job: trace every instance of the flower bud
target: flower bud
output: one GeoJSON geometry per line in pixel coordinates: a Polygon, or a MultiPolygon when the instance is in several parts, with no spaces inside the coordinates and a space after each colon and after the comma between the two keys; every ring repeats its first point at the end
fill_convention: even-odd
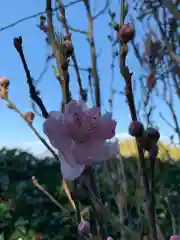
{"type": "Polygon", "coordinates": [[[21,51],[22,49],[22,38],[20,35],[18,38],[14,38],[14,47],[15,47],[17,51],[21,51]]]}
{"type": "Polygon", "coordinates": [[[144,131],[144,135],[143,136],[138,138],[138,141],[140,145],[144,150],[149,151],[151,149],[153,144],[152,145],[152,140],[149,138],[148,137],[146,133],[144,131]]]}
{"type": "Polygon", "coordinates": [[[123,24],[120,29],[118,33],[117,34],[117,40],[119,40],[125,43],[129,42],[131,40],[134,38],[135,32],[134,27],[130,24],[123,24]]]}
{"type": "Polygon", "coordinates": [[[46,19],[46,17],[42,15],[41,17],[40,15],[40,26],[44,26],[46,19]]]}
{"type": "Polygon", "coordinates": [[[146,132],[147,135],[150,139],[155,140],[153,141],[157,143],[160,137],[160,134],[158,130],[154,128],[150,127],[148,127],[145,132],[146,132]]]}
{"type": "Polygon", "coordinates": [[[89,222],[85,220],[81,220],[81,221],[78,226],[78,230],[80,234],[88,234],[90,231],[90,223],[89,222]]]}
{"type": "MultiPolygon", "coordinates": [[[[144,131],[144,132],[143,136],[139,138],[138,139],[139,142],[142,148],[148,151],[152,150],[153,153],[152,147],[153,149],[156,145],[160,137],[159,131],[151,127],[150,127],[148,128],[144,131]]],[[[154,153],[155,155],[155,152],[154,153]]]]}
{"type": "Polygon", "coordinates": [[[66,50],[67,56],[68,57],[70,57],[71,56],[73,52],[73,48],[72,41],[67,39],[67,40],[64,41],[63,44],[66,50]]]}
{"type": "Polygon", "coordinates": [[[24,117],[26,121],[30,124],[32,124],[33,120],[34,120],[35,116],[33,112],[26,112],[25,114],[24,112],[24,117]]]}
{"type": "Polygon", "coordinates": [[[4,76],[0,78],[0,87],[4,88],[8,88],[8,87],[10,83],[7,77],[4,76]]]}
{"type": "Polygon", "coordinates": [[[61,80],[61,78],[59,72],[57,72],[56,75],[57,80],[61,80]]]}
{"type": "Polygon", "coordinates": [[[129,126],[129,134],[134,137],[141,137],[143,135],[144,131],[144,127],[142,123],[137,121],[132,121],[129,126]]]}

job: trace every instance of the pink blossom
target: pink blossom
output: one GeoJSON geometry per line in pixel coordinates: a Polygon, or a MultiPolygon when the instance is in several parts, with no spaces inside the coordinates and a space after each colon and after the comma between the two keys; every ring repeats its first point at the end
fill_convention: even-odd
{"type": "Polygon", "coordinates": [[[110,236],[106,239],[109,240],[115,240],[110,236]]]}
{"type": "Polygon", "coordinates": [[[115,136],[116,121],[112,120],[112,116],[110,113],[106,113],[104,116],[100,116],[99,108],[96,107],[88,109],[83,101],[78,102],[73,100],[66,105],[64,115],[63,113],[54,111],[49,113],[49,117],[47,119],[44,123],[44,132],[48,137],[52,146],[58,150],[61,163],[61,168],[64,178],[69,179],[74,179],[80,176],[86,165],[91,165],[95,161],[102,161],[107,159],[118,152],[117,143],[107,143],[106,140],[111,138],[115,136]]]}
{"type": "Polygon", "coordinates": [[[135,31],[134,27],[130,24],[123,24],[120,29],[118,33],[117,34],[117,40],[120,40],[126,43],[134,38],[135,32],[135,31]]]}
{"type": "Polygon", "coordinates": [[[8,87],[10,83],[8,78],[4,76],[0,78],[0,87],[8,88],[8,87]]]}
{"type": "Polygon", "coordinates": [[[171,240],[180,240],[180,236],[176,235],[172,235],[170,239],[171,240]]]}
{"type": "Polygon", "coordinates": [[[25,120],[29,123],[32,124],[33,121],[35,117],[35,114],[32,112],[25,112],[24,115],[25,120]]]}

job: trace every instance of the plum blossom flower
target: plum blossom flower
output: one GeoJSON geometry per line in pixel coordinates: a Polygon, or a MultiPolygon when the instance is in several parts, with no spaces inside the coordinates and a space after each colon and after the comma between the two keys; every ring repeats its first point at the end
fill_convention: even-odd
{"type": "Polygon", "coordinates": [[[87,165],[91,165],[95,161],[101,161],[105,160],[109,158],[113,155],[118,153],[117,143],[107,143],[106,140],[113,138],[115,134],[116,121],[112,120],[112,116],[110,113],[106,113],[104,116],[100,116],[100,112],[98,107],[95,107],[88,109],[83,101],[78,102],[72,99],[65,107],[64,114],[60,112],[54,111],[50,112],[48,117],[44,123],[43,128],[44,132],[48,137],[51,144],[58,150],[61,163],[61,170],[63,175],[65,179],[74,179],[80,176],[84,169],[87,165]]]}

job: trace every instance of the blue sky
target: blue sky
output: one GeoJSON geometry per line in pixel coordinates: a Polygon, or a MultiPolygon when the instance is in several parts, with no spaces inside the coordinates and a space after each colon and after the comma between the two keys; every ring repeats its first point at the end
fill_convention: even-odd
{"type": "MultiPolygon", "coordinates": [[[[21,35],[23,38],[23,46],[25,55],[33,78],[37,80],[45,65],[45,60],[47,56],[51,51],[50,47],[47,47],[44,33],[39,30],[36,25],[39,23],[39,17],[37,17],[21,23],[11,28],[0,32],[0,76],[7,76],[11,82],[9,93],[10,97],[22,112],[31,110],[31,106],[29,98],[28,88],[26,82],[26,77],[19,57],[13,45],[13,38],[21,35]]],[[[0,146],[12,147],[16,146],[24,148],[33,146],[34,151],[40,151],[44,148],[40,144],[36,144],[37,140],[35,136],[19,116],[15,113],[7,108],[4,102],[0,102],[0,111],[1,115],[0,120],[1,131],[0,146]]],[[[102,93],[102,99],[103,109],[108,110],[108,100],[110,93],[109,89],[111,78],[111,72],[110,68],[111,60],[111,47],[107,39],[107,35],[111,32],[108,25],[109,19],[108,14],[100,17],[95,23],[95,39],[97,46],[97,53],[99,53],[98,62],[98,67],[100,75],[102,93]]],[[[15,0],[12,5],[10,1],[2,1],[1,5],[0,24],[0,28],[12,23],[20,19],[38,12],[44,11],[45,7],[45,1],[41,1],[21,0],[15,0]]],[[[61,99],[61,90],[50,65],[55,62],[51,62],[46,73],[38,86],[43,100],[48,110],[59,110],[61,99]]],[[[114,117],[118,120],[117,133],[119,134],[127,132],[128,126],[130,119],[129,112],[124,100],[124,96],[116,95],[114,99],[114,117]]],[[[84,36],[73,32],[73,42],[75,46],[75,52],[77,56],[78,63],[80,67],[89,67],[91,58],[88,44],[84,36]]],[[[79,4],[67,10],[67,14],[70,25],[76,28],[87,29],[87,24],[86,13],[83,4],[79,4]]],[[[133,70],[134,74],[133,78],[138,78],[141,69],[138,63],[134,57],[131,50],[128,59],[129,68],[133,70]]],[[[119,73],[118,65],[115,69],[115,77],[114,88],[119,91],[123,90],[124,83],[122,78],[119,73]]],[[[78,100],[78,89],[76,81],[76,76],[73,70],[70,70],[71,76],[71,88],[74,98],[78,100]]],[[[161,131],[163,136],[169,135],[170,133],[166,126],[157,116],[157,121],[161,126],[161,131]]],[[[42,132],[43,119],[37,116],[34,125],[41,134],[42,132]]],[[[87,73],[81,72],[84,87],[88,86],[87,73]]],[[[136,28],[137,34],[137,38],[140,38],[143,30],[137,24],[136,28]]],[[[100,9],[103,5],[103,1],[96,1],[95,9],[100,9]]],[[[119,0],[113,1],[113,7],[115,10],[119,9],[119,0]]],[[[62,31],[60,24],[55,21],[57,30],[62,31]]],[[[161,104],[158,100],[157,105],[161,104]]]]}

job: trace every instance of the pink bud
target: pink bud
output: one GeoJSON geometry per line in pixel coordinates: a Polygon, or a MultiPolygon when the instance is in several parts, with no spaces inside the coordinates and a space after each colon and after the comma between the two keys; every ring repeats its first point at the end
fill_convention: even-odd
{"type": "Polygon", "coordinates": [[[85,220],[81,220],[81,221],[78,226],[78,230],[80,234],[86,234],[90,232],[90,223],[89,222],[85,220]]]}
{"type": "Polygon", "coordinates": [[[117,39],[121,41],[126,43],[134,38],[135,32],[134,27],[132,25],[128,24],[123,24],[118,33],[117,34],[117,39]]]}
{"type": "Polygon", "coordinates": [[[35,117],[34,113],[32,112],[26,112],[25,114],[24,112],[24,117],[27,122],[28,120],[28,123],[32,123],[35,117]]]}
{"type": "Polygon", "coordinates": [[[158,130],[154,128],[150,127],[149,126],[146,130],[146,132],[149,138],[153,139],[156,143],[157,143],[160,137],[160,134],[158,130]]]}
{"type": "Polygon", "coordinates": [[[171,240],[180,240],[180,236],[176,235],[172,235],[170,239],[171,240]]]}
{"type": "Polygon", "coordinates": [[[137,121],[132,121],[129,126],[129,134],[134,137],[141,137],[143,135],[144,131],[144,127],[142,123],[137,121]]]}
{"type": "Polygon", "coordinates": [[[1,87],[8,88],[9,84],[9,81],[7,77],[4,76],[0,78],[0,85],[1,87]]]}
{"type": "Polygon", "coordinates": [[[106,239],[109,240],[115,240],[110,236],[106,239]]]}

